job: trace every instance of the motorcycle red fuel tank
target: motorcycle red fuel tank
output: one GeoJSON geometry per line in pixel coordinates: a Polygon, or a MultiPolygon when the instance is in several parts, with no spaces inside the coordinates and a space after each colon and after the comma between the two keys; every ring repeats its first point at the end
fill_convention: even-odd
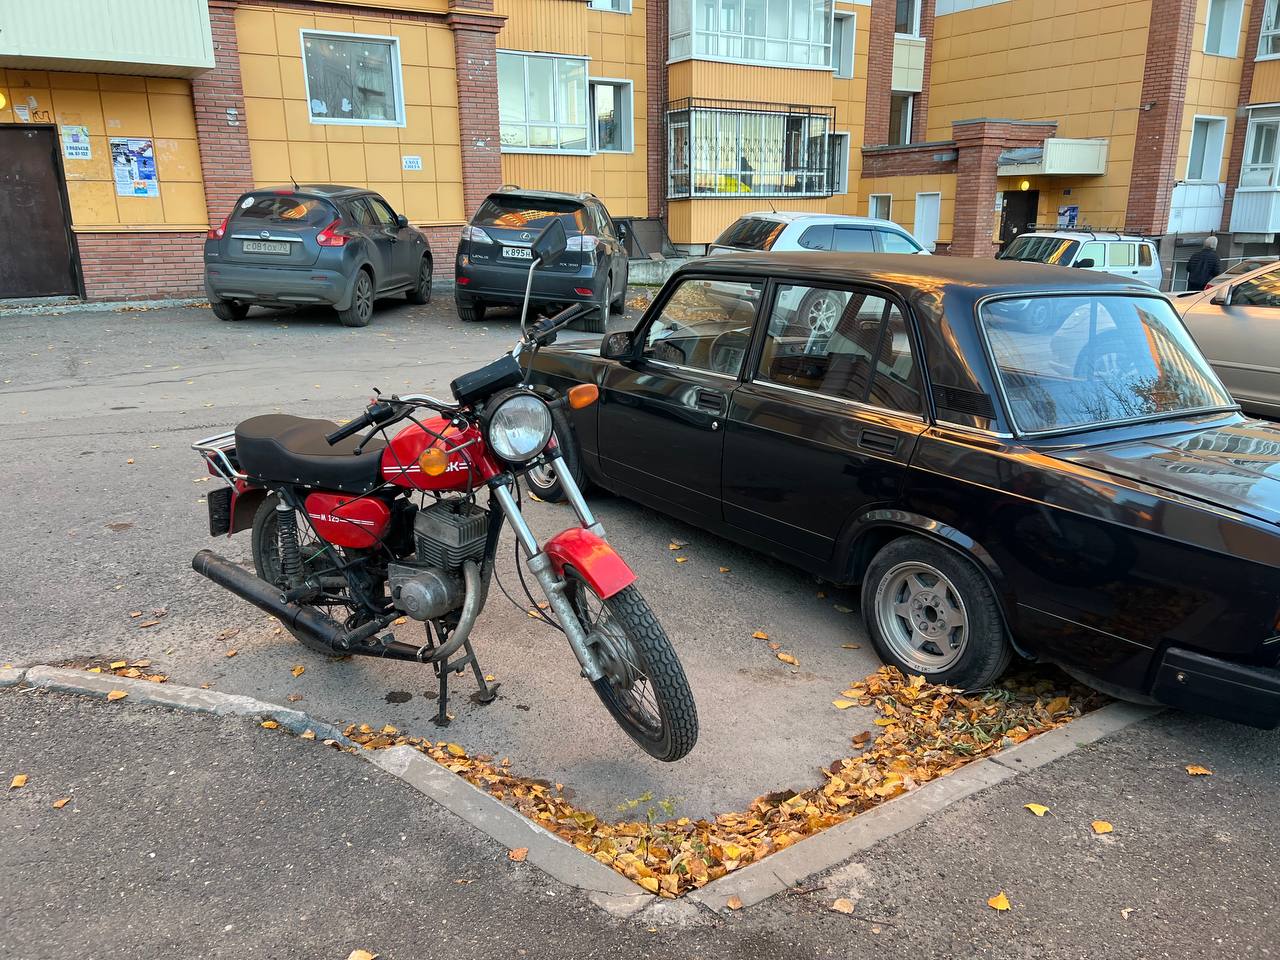
{"type": "Polygon", "coordinates": [[[422,420],[422,426],[412,423],[397,433],[384,450],[381,467],[383,478],[389,483],[413,489],[436,491],[463,490],[477,487],[502,471],[502,467],[491,457],[479,429],[469,424],[460,429],[441,416],[422,420]],[[433,446],[443,448],[448,455],[446,471],[436,477],[422,472],[418,459],[425,450],[433,446]]]}
{"type": "Polygon", "coordinates": [[[386,503],[379,499],[370,497],[356,498],[340,494],[318,492],[307,495],[305,502],[307,517],[318,535],[335,546],[354,548],[367,548],[375,546],[386,533],[390,523],[391,513],[386,503]]]}

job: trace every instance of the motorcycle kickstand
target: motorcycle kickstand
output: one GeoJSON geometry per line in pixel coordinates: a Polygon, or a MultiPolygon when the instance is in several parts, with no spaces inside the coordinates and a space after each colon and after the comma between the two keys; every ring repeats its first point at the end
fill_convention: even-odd
{"type": "Polygon", "coordinates": [[[472,643],[468,638],[462,645],[462,655],[443,663],[432,664],[439,682],[438,711],[432,722],[438,726],[448,726],[453,718],[447,713],[448,693],[448,680],[451,673],[462,673],[469,665],[475,676],[479,689],[469,699],[474,703],[481,705],[492,703],[496,698],[500,683],[496,682],[491,685],[486,681],[485,676],[479,665],[472,643]]]}

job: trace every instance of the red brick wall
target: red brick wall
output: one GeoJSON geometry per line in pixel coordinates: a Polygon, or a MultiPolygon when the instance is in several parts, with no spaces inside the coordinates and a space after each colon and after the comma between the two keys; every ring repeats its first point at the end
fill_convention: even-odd
{"type": "Polygon", "coordinates": [[[666,214],[667,166],[667,154],[666,108],[668,85],[667,61],[668,45],[668,0],[648,0],[646,10],[647,153],[648,217],[662,217],[666,214]]]}
{"type": "Polygon", "coordinates": [[[192,80],[192,93],[209,222],[216,225],[229,213],[238,197],[253,186],[252,174],[237,42],[234,23],[234,3],[229,0],[208,0],[216,67],[192,80]],[[236,111],[229,119],[228,110],[236,111]]]}
{"type": "Polygon", "coordinates": [[[1149,110],[1140,110],[1139,114],[1125,224],[1128,231],[1162,235],[1168,227],[1170,203],[1176,176],[1175,168],[1189,72],[1190,52],[1196,5],[1195,0],[1152,0],[1145,67],[1140,101],[1142,105],[1153,104],[1149,110]]]}
{"type": "Polygon", "coordinates": [[[452,11],[446,19],[454,34],[458,92],[465,213],[469,218],[487,195],[502,184],[501,155],[497,86],[496,35],[505,21],[501,18],[467,13],[466,9],[492,12],[492,0],[451,0],[452,11]]]}
{"type": "Polygon", "coordinates": [[[956,143],[948,141],[923,143],[904,146],[863,148],[863,176],[865,178],[912,175],[951,174],[957,171],[956,143]],[[949,159],[939,160],[936,156],[950,154],[949,159]]]}
{"type": "Polygon", "coordinates": [[[927,122],[931,76],[936,0],[923,0],[920,15],[920,35],[926,39],[923,70],[922,90],[916,94],[913,106],[912,135],[912,142],[924,142],[927,136],[927,122]]]}
{"type": "Polygon", "coordinates": [[[872,0],[870,19],[870,31],[867,68],[867,92],[864,135],[866,145],[878,145],[886,143],[888,138],[890,101],[892,89],[892,67],[894,47],[894,25],[896,13],[896,0],[872,0]]]}
{"type": "MultiPolygon", "coordinates": [[[[1255,56],[1259,45],[1261,21],[1266,4],[1259,1],[1252,5],[1244,45],[1242,49],[1243,59],[1238,102],[1241,107],[1250,104],[1252,97],[1252,83],[1255,67],[1255,56]]],[[[1237,116],[1229,152],[1222,225],[1222,229],[1229,229],[1234,194],[1240,177],[1248,125],[1246,116],[1237,116]]]]}
{"type": "Polygon", "coordinates": [[[994,255],[996,248],[993,238],[995,222],[996,172],[999,155],[1006,148],[1037,145],[1056,132],[1056,123],[1020,123],[996,120],[954,122],[953,135],[958,150],[956,191],[951,252],[956,255],[989,258],[994,255]]]}
{"type": "Polygon", "coordinates": [[[99,300],[203,296],[203,233],[147,232],[123,233],[78,233],[77,238],[87,300],[99,300]]]}

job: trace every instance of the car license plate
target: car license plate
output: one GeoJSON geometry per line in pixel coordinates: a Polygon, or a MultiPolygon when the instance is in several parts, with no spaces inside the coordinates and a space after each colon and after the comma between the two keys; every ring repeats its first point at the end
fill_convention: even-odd
{"type": "Polygon", "coordinates": [[[520,247],[503,247],[503,256],[506,258],[532,260],[532,253],[530,248],[520,247]]]}
{"type": "Polygon", "coordinates": [[[290,243],[281,241],[271,241],[247,240],[242,242],[242,248],[244,253],[275,254],[288,254],[290,250],[290,243]]]}

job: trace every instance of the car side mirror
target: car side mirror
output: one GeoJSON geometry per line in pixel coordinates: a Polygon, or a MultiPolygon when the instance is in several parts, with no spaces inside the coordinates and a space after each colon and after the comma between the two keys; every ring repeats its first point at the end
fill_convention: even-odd
{"type": "Polygon", "coordinates": [[[1091,268],[1095,267],[1095,260],[1091,258],[1084,258],[1075,262],[1074,265],[1077,268],[1091,268]]]}
{"type": "Polygon", "coordinates": [[[606,335],[601,344],[600,355],[603,359],[624,361],[633,358],[635,351],[635,337],[631,331],[621,331],[606,335]]]}
{"type": "Polygon", "coordinates": [[[396,221],[399,228],[406,228],[410,226],[407,216],[401,214],[396,216],[396,221]]]}
{"type": "Polygon", "coordinates": [[[542,230],[532,242],[531,247],[533,255],[542,266],[558,261],[567,249],[567,234],[563,223],[560,218],[556,217],[542,230]]]}

